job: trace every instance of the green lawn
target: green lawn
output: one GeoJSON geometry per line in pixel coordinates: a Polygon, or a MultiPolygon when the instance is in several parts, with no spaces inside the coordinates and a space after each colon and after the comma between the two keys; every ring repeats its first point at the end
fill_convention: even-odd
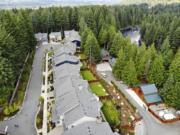
{"type": "Polygon", "coordinates": [[[107,94],[105,90],[102,85],[98,82],[94,82],[96,83],[90,83],[90,87],[93,93],[94,93],[98,96],[106,96],[107,94]]]}
{"type": "Polygon", "coordinates": [[[102,107],[102,111],[104,115],[105,116],[107,121],[108,121],[111,126],[116,126],[120,124],[119,115],[119,113],[116,109],[112,101],[108,100],[104,102],[102,107]]]}
{"type": "Polygon", "coordinates": [[[48,54],[49,57],[52,57],[54,54],[53,50],[52,52],[51,50],[48,54]]]}
{"type": "Polygon", "coordinates": [[[87,70],[85,71],[81,71],[81,74],[84,79],[89,81],[93,80],[97,80],[96,79],[92,73],[90,72],[92,71],[87,70]]]}
{"type": "Polygon", "coordinates": [[[81,54],[79,55],[81,60],[87,59],[86,55],[85,54],[81,54]]]}

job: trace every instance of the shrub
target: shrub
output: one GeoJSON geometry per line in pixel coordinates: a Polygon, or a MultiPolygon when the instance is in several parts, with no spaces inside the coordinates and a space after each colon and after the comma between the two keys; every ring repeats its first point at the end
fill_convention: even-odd
{"type": "Polygon", "coordinates": [[[107,121],[108,121],[111,126],[116,126],[120,124],[119,113],[116,109],[112,101],[108,100],[109,101],[105,101],[102,107],[102,110],[105,116],[107,121]]]}

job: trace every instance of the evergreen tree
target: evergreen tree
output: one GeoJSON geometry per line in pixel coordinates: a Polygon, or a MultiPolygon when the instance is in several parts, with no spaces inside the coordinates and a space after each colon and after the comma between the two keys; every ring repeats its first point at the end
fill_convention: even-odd
{"type": "Polygon", "coordinates": [[[79,33],[81,34],[86,30],[87,26],[87,25],[83,17],[81,17],[79,21],[79,26],[80,30],[79,28],[79,33]]]}
{"type": "Polygon", "coordinates": [[[84,50],[84,49],[88,35],[93,33],[92,32],[89,28],[87,28],[82,32],[81,37],[81,49],[84,50]]]}
{"type": "Polygon", "coordinates": [[[107,50],[109,50],[111,46],[113,41],[116,34],[116,28],[112,25],[111,24],[108,28],[108,41],[106,45],[108,46],[106,46],[107,50]]]}
{"type": "Polygon", "coordinates": [[[180,65],[180,49],[179,49],[170,67],[168,78],[164,85],[162,91],[161,89],[161,94],[166,104],[167,104],[178,109],[180,109],[180,98],[179,100],[180,92],[180,67],[179,69],[180,65]]]}
{"type": "Polygon", "coordinates": [[[173,74],[173,77],[174,75],[176,81],[179,82],[180,82],[180,67],[179,69],[180,65],[180,50],[179,48],[175,56],[175,57],[170,66],[169,73],[172,74],[173,74]]]}
{"type": "Polygon", "coordinates": [[[175,51],[179,48],[180,44],[180,25],[174,32],[174,37],[172,43],[172,47],[175,51]]]}
{"type": "Polygon", "coordinates": [[[176,101],[177,100],[176,95],[178,93],[175,93],[174,88],[175,81],[173,75],[174,74],[169,74],[169,76],[167,80],[164,85],[163,90],[160,91],[161,95],[163,98],[166,104],[171,105],[169,106],[174,106],[175,108],[175,104],[174,101],[176,101]]]}
{"type": "Polygon", "coordinates": [[[123,81],[126,81],[124,82],[131,86],[135,84],[137,84],[137,74],[134,62],[131,58],[126,64],[124,68],[123,67],[122,76],[123,81]]]}
{"type": "Polygon", "coordinates": [[[115,76],[119,79],[122,79],[122,71],[125,65],[125,54],[123,50],[124,49],[120,49],[119,54],[118,52],[118,57],[115,64],[113,68],[113,72],[115,76]]]}
{"type": "Polygon", "coordinates": [[[109,40],[108,33],[108,29],[107,31],[106,26],[102,26],[100,32],[99,33],[98,40],[101,46],[103,47],[107,46],[108,38],[109,40]]]}
{"type": "Polygon", "coordinates": [[[96,63],[101,60],[99,59],[101,58],[100,55],[100,48],[96,38],[93,33],[89,33],[91,34],[88,34],[86,42],[85,41],[84,51],[87,57],[88,55],[90,62],[95,62],[96,63]]]}
{"type": "Polygon", "coordinates": [[[179,25],[180,23],[180,19],[176,17],[172,20],[172,21],[170,25],[169,34],[169,39],[171,47],[174,51],[174,52],[178,49],[180,41],[179,39],[180,37],[179,38],[180,33],[180,29],[179,25]]]}
{"type": "Polygon", "coordinates": [[[6,59],[1,56],[0,57],[0,87],[9,86],[13,86],[14,82],[15,82],[15,78],[13,77],[15,77],[13,72],[13,68],[12,68],[13,66],[9,63],[7,59],[6,59]]]}
{"type": "Polygon", "coordinates": [[[169,40],[170,39],[166,38],[163,43],[161,47],[161,53],[163,58],[164,64],[164,65],[166,68],[166,70],[169,66],[172,60],[173,56],[173,52],[170,47],[169,40]]]}
{"type": "Polygon", "coordinates": [[[162,86],[162,85],[164,81],[164,77],[165,69],[164,70],[163,60],[162,56],[159,56],[155,58],[152,63],[150,67],[150,69],[148,73],[148,79],[149,83],[154,83],[158,86],[162,86]]]}
{"type": "Polygon", "coordinates": [[[124,40],[121,33],[116,33],[116,34],[113,40],[112,44],[110,48],[110,54],[115,57],[117,57],[118,53],[120,49],[123,49],[123,40],[124,40]]]}
{"type": "Polygon", "coordinates": [[[150,59],[150,55],[148,53],[144,44],[142,44],[142,46],[137,50],[136,61],[136,66],[138,77],[139,78],[143,79],[144,78],[145,78],[148,72],[148,70],[149,70],[147,65],[148,65],[150,59]]]}

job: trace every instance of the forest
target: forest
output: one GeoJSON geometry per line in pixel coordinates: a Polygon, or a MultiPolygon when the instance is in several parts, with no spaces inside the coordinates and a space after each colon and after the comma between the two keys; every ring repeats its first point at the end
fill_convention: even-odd
{"type": "Polygon", "coordinates": [[[156,84],[165,103],[178,109],[180,109],[180,49],[179,50],[180,42],[180,5],[176,4],[164,6],[160,5],[150,8],[145,4],[140,5],[118,6],[93,6],[71,7],[55,7],[34,9],[6,10],[2,10],[0,14],[0,70],[0,105],[3,105],[10,95],[13,89],[25,58],[28,52],[33,50],[36,43],[34,36],[34,33],[42,32],[47,33],[54,31],[61,31],[74,29],[80,32],[81,38],[81,48],[86,55],[89,56],[89,48],[92,52],[91,60],[95,63],[101,62],[101,58],[100,54],[101,48],[105,48],[110,52],[111,56],[116,58],[116,62],[113,68],[113,72],[117,79],[122,80],[130,86],[134,86],[141,83],[154,83],[156,84]],[[133,45],[128,38],[125,38],[120,31],[122,29],[130,26],[134,27],[136,26],[140,27],[142,39],[142,43],[141,46],[133,45]]]}
{"type": "Polygon", "coordinates": [[[35,39],[33,30],[31,20],[29,16],[26,11],[18,10],[8,10],[10,11],[1,10],[0,13],[0,107],[5,105],[7,104],[14,89],[23,66],[25,60],[27,56],[27,54],[33,51],[36,44],[36,39],[35,39]]]}

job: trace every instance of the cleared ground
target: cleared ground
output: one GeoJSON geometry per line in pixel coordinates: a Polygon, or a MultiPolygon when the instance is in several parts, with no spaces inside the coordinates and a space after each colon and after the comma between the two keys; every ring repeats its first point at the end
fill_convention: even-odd
{"type": "Polygon", "coordinates": [[[91,83],[90,86],[91,89],[93,93],[94,93],[98,96],[106,96],[107,94],[105,90],[102,85],[98,82],[94,82],[96,83],[91,83]]]}

